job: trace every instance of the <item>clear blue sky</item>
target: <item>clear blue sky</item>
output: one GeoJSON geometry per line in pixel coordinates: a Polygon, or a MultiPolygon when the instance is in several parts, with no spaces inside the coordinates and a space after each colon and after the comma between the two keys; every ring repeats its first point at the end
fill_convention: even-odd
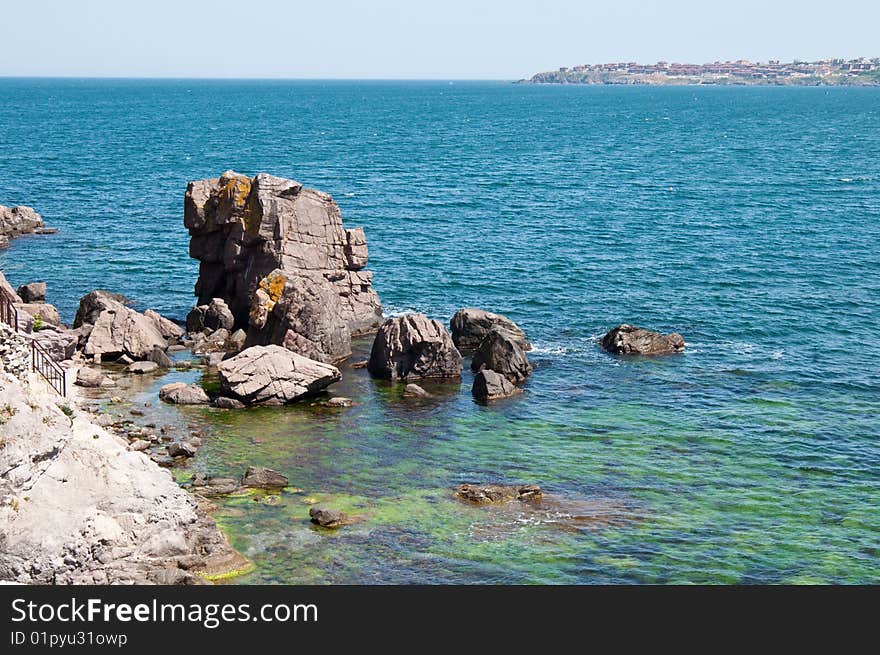
{"type": "Polygon", "coordinates": [[[0,42],[0,76],[260,77],[304,78],[479,78],[516,79],[543,70],[585,63],[625,60],[651,63],[660,59],[701,63],[718,59],[814,59],[832,56],[880,56],[880,0],[853,0],[849,2],[748,0],[713,2],[694,0],[602,0],[430,0],[312,0],[308,2],[273,0],[1,0],[3,26],[0,42]]]}

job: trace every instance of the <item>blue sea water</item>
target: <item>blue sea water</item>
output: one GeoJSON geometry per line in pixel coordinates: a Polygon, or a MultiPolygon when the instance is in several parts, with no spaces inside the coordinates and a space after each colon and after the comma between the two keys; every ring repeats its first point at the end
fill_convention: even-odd
{"type": "Polygon", "coordinates": [[[188,256],[181,206],[187,181],[216,176],[226,169],[291,177],[335,196],[347,226],[365,226],[375,284],[388,314],[417,310],[446,322],[459,307],[478,306],[509,315],[525,329],[534,344],[535,372],[522,397],[487,407],[472,403],[468,376],[429,405],[406,405],[397,390],[348,369],[341,389],[361,403],[344,415],[300,409],[249,412],[243,419],[202,409],[185,415],[213,434],[195,466],[213,473],[231,473],[256,460],[288,473],[303,493],[287,492],[276,506],[231,499],[219,515],[236,545],[258,565],[248,582],[880,582],[880,339],[880,93],[876,89],[526,86],[479,82],[4,80],[0,89],[0,203],[33,205],[59,234],[19,238],[0,257],[0,266],[14,283],[47,280],[50,300],[71,321],[81,294],[105,287],[180,320],[191,306],[197,266],[188,256]],[[536,482],[581,510],[533,514],[465,507],[448,498],[452,485],[467,481],[536,482]],[[598,350],[597,337],[620,321],[684,334],[686,354],[653,360],[612,358],[598,350]],[[314,499],[365,514],[362,523],[329,536],[308,527],[306,505],[314,499]]]}

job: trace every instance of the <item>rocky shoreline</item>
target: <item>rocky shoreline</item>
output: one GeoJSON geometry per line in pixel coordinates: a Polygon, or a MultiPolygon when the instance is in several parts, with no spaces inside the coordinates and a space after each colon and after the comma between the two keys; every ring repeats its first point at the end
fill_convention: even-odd
{"type": "MultiPolygon", "coordinates": [[[[250,178],[228,170],[217,178],[189,183],[184,200],[184,224],[191,236],[189,254],[200,262],[195,304],[183,326],[151,310],[137,311],[125,296],[99,289],[82,297],[73,324],[67,327],[47,300],[46,283],[32,282],[14,288],[0,272],[0,291],[18,310],[18,330],[0,326],[0,404],[4,452],[13,464],[0,473],[0,522],[0,579],[31,583],[193,583],[246,569],[249,563],[231,548],[210,517],[209,498],[247,490],[285,488],[288,479],[271,469],[248,468],[240,478],[215,478],[199,473],[178,485],[166,469],[187,463],[202,445],[202,434],[142,420],[152,404],[211,405],[222,411],[246,411],[247,407],[282,405],[308,400],[339,409],[356,404],[349,398],[327,397],[328,389],[343,377],[337,365],[352,356],[352,338],[373,336],[369,359],[346,370],[363,369],[374,378],[405,384],[404,398],[431,399],[431,395],[415,383],[421,380],[460,380],[467,357],[475,378],[470,392],[481,405],[522,394],[534,368],[527,355],[532,347],[523,329],[505,316],[476,308],[462,308],[445,324],[418,313],[384,319],[379,298],[372,285],[364,230],[343,228],[340,210],[331,197],[290,180],[263,174],[250,178]],[[78,389],[68,400],[55,395],[28,368],[29,342],[36,342],[65,370],[78,389]],[[216,377],[217,384],[175,381],[164,385],[142,408],[124,398],[131,380],[195,369],[216,377]]],[[[674,354],[684,350],[684,339],[622,324],[604,336],[599,345],[615,356],[674,354]]],[[[478,503],[540,498],[538,486],[466,485],[452,492],[458,498],[478,503]]],[[[334,529],[358,520],[317,506],[310,517],[320,527],[334,529]]],[[[17,225],[38,228],[19,211],[17,225]]]]}

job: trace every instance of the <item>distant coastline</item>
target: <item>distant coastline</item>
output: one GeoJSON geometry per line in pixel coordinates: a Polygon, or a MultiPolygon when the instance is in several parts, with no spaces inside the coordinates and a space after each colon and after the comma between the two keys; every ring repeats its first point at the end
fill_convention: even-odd
{"type": "Polygon", "coordinates": [[[630,62],[579,65],[572,67],[562,67],[555,71],[542,72],[516,82],[522,84],[646,85],[736,85],[761,86],[880,86],[880,58],[862,58],[850,60],[839,58],[807,62],[797,60],[785,63],[777,60],[766,62],[752,62],[743,60],[697,64],[670,63],[663,61],[653,64],[641,64],[630,62]]]}

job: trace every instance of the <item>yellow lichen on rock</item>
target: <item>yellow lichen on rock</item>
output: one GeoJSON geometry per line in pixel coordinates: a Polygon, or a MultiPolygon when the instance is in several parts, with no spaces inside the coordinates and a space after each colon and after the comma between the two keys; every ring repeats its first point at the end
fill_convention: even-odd
{"type": "Polygon", "coordinates": [[[250,322],[253,326],[261,327],[265,325],[269,315],[283,294],[287,280],[280,269],[276,269],[261,280],[255,293],[249,316],[250,322]]]}

